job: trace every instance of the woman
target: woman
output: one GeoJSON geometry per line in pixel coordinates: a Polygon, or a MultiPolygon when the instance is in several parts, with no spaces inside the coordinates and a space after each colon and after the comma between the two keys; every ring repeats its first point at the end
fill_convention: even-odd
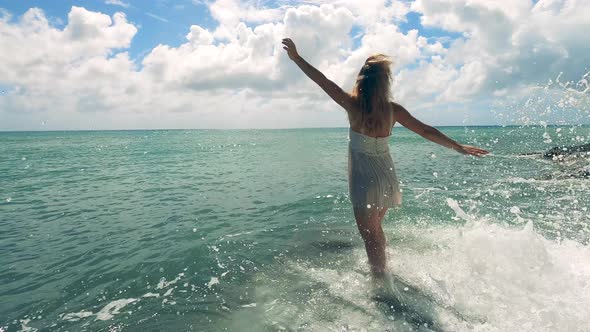
{"type": "Polygon", "coordinates": [[[391,77],[390,60],[382,54],[370,56],[365,62],[358,75],[351,93],[347,93],[302,58],[298,53],[294,42],[287,37],[282,42],[290,59],[295,62],[304,73],[317,84],[337,103],[346,110],[350,126],[349,135],[349,154],[348,163],[349,191],[357,226],[364,241],[372,274],[377,279],[384,277],[386,269],[386,240],[381,226],[381,222],[388,208],[401,205],[401,193],[387,142],[391,134],[392,127],[397,122],[427,139],[464,154],[479,156],[486,155],[488,151],[475,147],[459,144],[436,129],[417,120],[402,106],[391,101],[390,89],[391,77]]]}

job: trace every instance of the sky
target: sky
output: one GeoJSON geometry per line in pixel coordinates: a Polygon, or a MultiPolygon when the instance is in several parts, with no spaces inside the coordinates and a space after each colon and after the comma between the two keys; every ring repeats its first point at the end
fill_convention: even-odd
{"type": "Polygon", "coordinates": [[[415,0],[335,0],[331,1],[309,0],[153,0],[21,1],[0,0],[0,130],[81,130],[106,129],[347,127],[346,113],[299,71],[282,50],[281,38],[291,37],[304,58],[347,91],[351,89],[358,70],[370,54],[386,53],[394,59],[392,95],[420,120],[433,125],[485,125],[535,122],[546,123],[589,123],[590,37],[590,0],[415,0]]]}

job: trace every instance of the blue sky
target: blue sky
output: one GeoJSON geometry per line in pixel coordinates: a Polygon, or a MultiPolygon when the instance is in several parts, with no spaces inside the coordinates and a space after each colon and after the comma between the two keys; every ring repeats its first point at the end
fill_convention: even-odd
{"type": "Polygon", "coordinates": [[[31,7],[41,8],[56,25],[63,27],[67,22],[67,16],[72,6],[80,6],[92,11],[101,12],[111,16],[116,12],[124,12],[130,21],[139,26],[139,30],[132,42],[129,51],[133,59],[141,57],[159,44],[179,45],[186,40],[187,28],[194,23],[207,28],[214,28],[218,23],[211,18],[208,8],[205,4],[197,1],[171,1],[167,0],[145,1],[122,1],[127,7],[113,4],[109,4],[104,1],[46,1],[24,1],[10,1],[0,6],[12,13],[15,19],[23,14],[31,7]]]}
{"type": "MultiPolygon", "coordinates": [[[[140,28],[133,40],[129,51],[133,59],[141,59],[145,54],[159,44],[165,44],[173,46],[178,46],[186,41],[187,27],[196,24],[207,29],[215,29],[219,24],[212,16],[205,1],[180,0],[176,1],[166,0],[144,1],[120,1],[124,6],[109,3],[102,1],[29,1],[10,1],[0,7],[6,9],[13,15],[15,19],[25,13],[31,7],[41,8],[56,26],[64,26],[67,22],[67,15],[72,6],[80,6],[92,11],[102,12],[111,16],[116,12],[122,11],[127,15],[128,19],[140,28]]],[[[449,32],[435,28],[424,28],[420,23],[420,13],[411,12],[406,15],[406,21],[398,22],[400,31],[405,32],[415,29],[420,31],[420,35],[429,38],[447,37],[446,45],[452,40],[461,37],[460,33],[449,32]]],[[[350,32],[351,37],[362,35],[362,27],[354,26],[350,32]]],[[[281,6],[275,1],[266,1],[262,5],[269,7],[281,6]]],[[[359,37],[354,44],[356,48],[359,44],[359,37]]]]}
{"type": "Polygon", "coordinates": [[[590,6],[589,2],[557,0],[494,2],[486,0],[366,0],[303,1],[287,0],[264,1],[258,0],[166,0],[150,1],[97,0],[93,1],[4,1],[0,5],[13,19],[0,21],[0,46],[4,51],[0,58],[0,130],[167,128],[262,128],[347,126],[341,111],[290,63],[280,48],[280,39],[287,34],[295,39],[302,55],[347,91],[366,56],[375,53],[387,53],[395,59],[393,96],[421,119],[435,125],[476,125],[526,123],[537,109],[555,108],[546,122],[588,122],[588,94],[579,82],[589,70],[590,52],[589,22],[590,6]],[[538,98],[539,86],[550,89],[551,98],[538,98]],[[505,108],[518,109],[507,118],[505,108]],[[535,106],[526,101],[543,99],[535,106]]]}

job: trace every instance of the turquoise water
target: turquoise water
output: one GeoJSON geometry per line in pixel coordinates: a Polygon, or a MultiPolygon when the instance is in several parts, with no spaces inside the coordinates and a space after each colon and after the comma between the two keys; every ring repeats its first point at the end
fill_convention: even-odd
{"type": "Polygon", "coordinates": [[[424,331],[506,331],[516,326],[525,331],[583,331],[590,317],[590,209],[589,180],[578,175],[590,166],[587,155],[571,156],[560,162],[522,153],[539,152],[559,144],[583,144],[590,140],[590,127],[448,127],[441,130],[460,142],[486,147],[494,154],[485,158],[466,157],[426,141],[403,128],[395,128],[390,144],[403,190],[403,207],[389,212],[384,221],[391,269],[400,285],[406,306],[399,308],[373,299],[365,253],[348,201],[346,171],[347,129],[239,130],[199,130],[0,133],[0,331],[133,331],[137,330],[204,331],[230,330],[249,331],[359,331],[363,330],[424,331]]]}

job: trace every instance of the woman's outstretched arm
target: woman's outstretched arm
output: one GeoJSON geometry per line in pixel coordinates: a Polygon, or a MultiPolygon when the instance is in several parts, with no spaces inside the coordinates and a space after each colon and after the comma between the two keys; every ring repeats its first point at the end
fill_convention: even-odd
{"type": "Polygon", "coordinates": [[[283,47],[287,52],[290,59],[297,64],[302,71],[311,79],[321,87],[335,102],[348,111],[351,106],[351,98],[349,94],[344,91],[336,84],[330,80],[322,73],[302,58],[298,53],[295,44],[290,38],[286,38],[282,40],[283,47]]]}
{"type": "Polygon", "coordinates": [[[403,125],[405,127],[415,132],[421,136],[431,141],[446,147],[453,149],[458,152],[465,154],[477,156],[479,157],[489,153],[488,151],[475,147],[467,145],[463,145],[458,143],[442,133],[437,129],[423,123],[415,118],[402,106],[396,103],[392,103],[392,105],[396,121],[403,125]]]}

